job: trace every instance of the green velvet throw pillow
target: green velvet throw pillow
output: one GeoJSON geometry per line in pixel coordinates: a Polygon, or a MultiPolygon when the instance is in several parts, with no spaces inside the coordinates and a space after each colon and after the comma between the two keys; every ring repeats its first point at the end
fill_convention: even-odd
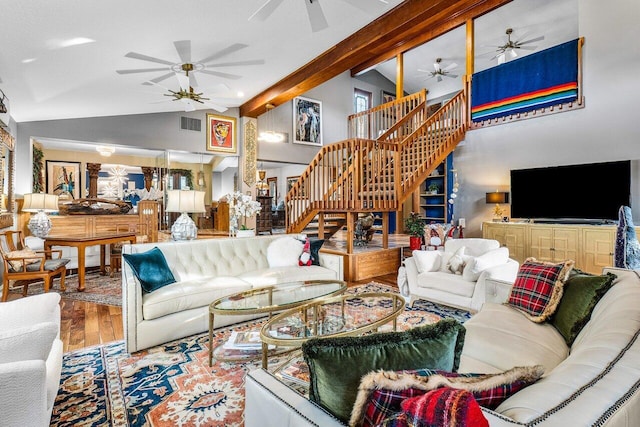
{"type": "Polygon", "coordinates": [[[597,303],[611,287],[617,276],[611,273],[601,276],[597,276],[579,271],[569,277],[565,284],[562,298],[552,319],[552,323],[564,338],[568,346],[571,346],[579,333],[589,320],[592,312],[597,303]]]}
{"type": "Polygon", "coordinates": [[[398,370],[426,368],[450,371],[457,370],[464,341],[465,331],[463,325],[452,319],[445,319],[437,323],[400,332],[378,333],[354,337],[318,338],[311,339],[302,345],[303,356],[309,367],[310,373],[309,397],[345,423],[349,421],[352,409],[356,398],[361,377],[369,372],[381,369],[386,370],[398,370]]]}
{"type": "Polygon", "coordinates": [[[142,287],[145,292],[152,292],[176,281],[170,269],[162,252],[157,246],[152,249],[143,253],[127,254],[123,254],[123,258],[131,268],[135,276],[139,281],[142,287]]]}

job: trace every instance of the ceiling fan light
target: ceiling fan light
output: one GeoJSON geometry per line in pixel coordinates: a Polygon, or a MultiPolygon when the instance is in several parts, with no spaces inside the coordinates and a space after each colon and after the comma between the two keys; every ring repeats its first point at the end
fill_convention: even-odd
{"type": "Polygon", "coordinates": [[[516,51],[514,50],[516,49],[510,49],[509,51],[509,55],[511,59],[513,59],[517,57],[518,55],[516,51]]]}

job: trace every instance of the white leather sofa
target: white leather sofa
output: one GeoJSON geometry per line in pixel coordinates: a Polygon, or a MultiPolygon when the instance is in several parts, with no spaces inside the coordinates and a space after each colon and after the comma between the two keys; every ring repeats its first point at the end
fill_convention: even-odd
{"type": "Polygon", "coordinates": [[[404,266],[399,268],[405,270],[410,302],[414,302],[419,299],[423,299],[476,312],[481,308],[485,300],[485,282],[488,278],[492,278],[506,281],[514,281],[516,277],[519,266],[518,262],[510,258],[507,247],[501,248],[498,240],[475,238],[464,238],[462,239],[449,239],[445,242],[444,251],[430,251],[414,252],[414,256],[404,260],[404,266]],[[455,253],[463,253],[462,258],[463,262],[458,275],[453,272],[449,265],[455,253]]]}
{"type": "MultiPolygon", "coordinates": [[[[274,235],[243,238],[202,239],[192,241],[147,243],[123,246],[123,254],[141,253],[157,247],[161,250],[177,282],[150,293],[143,293],[141,286],[127,262],[122,261],[123,313],[124,333],[127,351],[132,352],[208,330],[208,305],[220,297],[257,287],[304,280],[343,280],[343,256],[320,252],[319,265],[269,267],[267,253],[270,243],[287,235],[274,235]]],[[[215,316],[214,328],[250,319],[241,316],[215,316]]]]}
{"type": "MultiPolygon", "coordinates": [[[[59,250],[62,252],[61,257],[71,260],[66,266],[67,270],[78,268],[78,259],[77,248],[66,246],[53,246],[51,250],[59,250]]],[[[85,268],[100,266],[100,245],[93,246],[90,246],[85,249],[85,268]]],[[[32,236],[27,236],[25,239],[25,245],[35,251],[44,249],[44,240],[38,237],[32,236]]],[[[109,248],[107,245],[107,252],[105,256],[107,265],[109,262],[109,248]]]]}
{"type": "MultiPolygon", "coordinates": [[[[501,304],[512,283],[490,280],[489,287],[502,288],[489,290],[488,300],[484,307],[465,324],[467,330],[459,371],[488,373],[506,370],[515,366],[544,365],[545,373],[541,379],[510,397],[494,410],[481,409],[492,427],[521,426],[541,426],[545,427],[572,426],[634,427],[639,425],[640,415],[640,293],[640,271],[607,268],[618,277],[614,285],[597,304],[589,321],[569,348],[561,336],[552,325],[533,323],[516,310],[501,304]]],[[[264,369],[250,371],[246,380],[245,427],[291,426],[338,426],[343,425],[322,409],[285,385],[264,369]]]]}
{"type": "Polygon", "coordinates": [[[55,399],[58,392],[61,374],[63,349],[63,344],[60,338],[60,294],[51,292],[0,303],[0,425],[4,427],[22,427],[26,426],[41,427],[49,425],[55,399]]]}

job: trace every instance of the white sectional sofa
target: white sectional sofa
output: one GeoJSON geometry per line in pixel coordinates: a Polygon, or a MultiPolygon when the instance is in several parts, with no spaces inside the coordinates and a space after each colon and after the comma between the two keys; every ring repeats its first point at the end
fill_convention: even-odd
{"type": "Polygon", "coordinates": [[[481,308],[485,300],[485,281],[490,278],[506,281],[514,281],[519,267],[519,262],[509,258],[509,253],[506,247],[500,247],[498,240],[477,238],[464,238],[462,239],[450,239],[445,242],[444,251],[414,251],[414,256],[404,260],[404,266],[399,268],[406,270],[406,278],[411,301],[423,299],[476,312],[481,308]],[[465,262],[460,267],[459,274],[454,274],[449,264],[455,253],[463,253],[462,258],[465,262]]]}
{"type": "MultiPolygon", "coordinates": [[[[509,426],[585,426],[638,427],[640,420],[640,298],[640,271],[609,268],[604,270],[618,275],[613,286],[596,305],[590,320],[580,332],[570,348],[551,324],[539,324],[531,322],[520,312],[501,303],[512,283],[491,280],[488,301],[480,311],[465,323],[466,334],[459,372],[489,373],[503,371],[516,366],[544,365],[545,373],[541,379],[511,396],[493,411],[482,409],[492,427],[509,426]],[[492,300],[495,294],[501,300],[492,300]]],[[[286,386],[266,370],[258,369],[247,374],[245,421],[246,427],[292,426],[338,426],[342,424],[321,408],[286,386]]]]}
{"type": "MultiPolygon", "coordinates": [[[[123,254],[141,253],[157,247],[161,250],[177,282],[150,293],[144,293],[128,262],[122,261],[123,308],[124,333],[128,352],[133,352],[173,340],[208,330],[208,305],[218,298],[255,287],[305,280],[343,280],[343,256],[320,252],[319,265],[270,267],[267,255],[270,244],[278,239],[293,238],[284,234],[249,238],[222,238],[175,242],[175,241],[129,245],[123,246],[123,254]]],[[[215,316],[215,328],[248,319],[239,316],[215,316]]]]}

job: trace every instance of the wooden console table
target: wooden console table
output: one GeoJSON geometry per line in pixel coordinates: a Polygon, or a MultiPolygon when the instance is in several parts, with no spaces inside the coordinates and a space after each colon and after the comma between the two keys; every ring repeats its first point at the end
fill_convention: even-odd
{"type": "Polygon", "coordinates": [[[89,246],[100,245],[100,272],[105,275],[105,245],[114,243],[125,242],[129,242],[132,244],[136,242],[136,234],[132,232],[126,233],[119,233],[88,236],[49,236],[45,238],[44,245],[44,250],[50,250],[52,246],[67,246],[77,248],[78,260],[78,291],[85,291],[85,249],[89,246]]]}

